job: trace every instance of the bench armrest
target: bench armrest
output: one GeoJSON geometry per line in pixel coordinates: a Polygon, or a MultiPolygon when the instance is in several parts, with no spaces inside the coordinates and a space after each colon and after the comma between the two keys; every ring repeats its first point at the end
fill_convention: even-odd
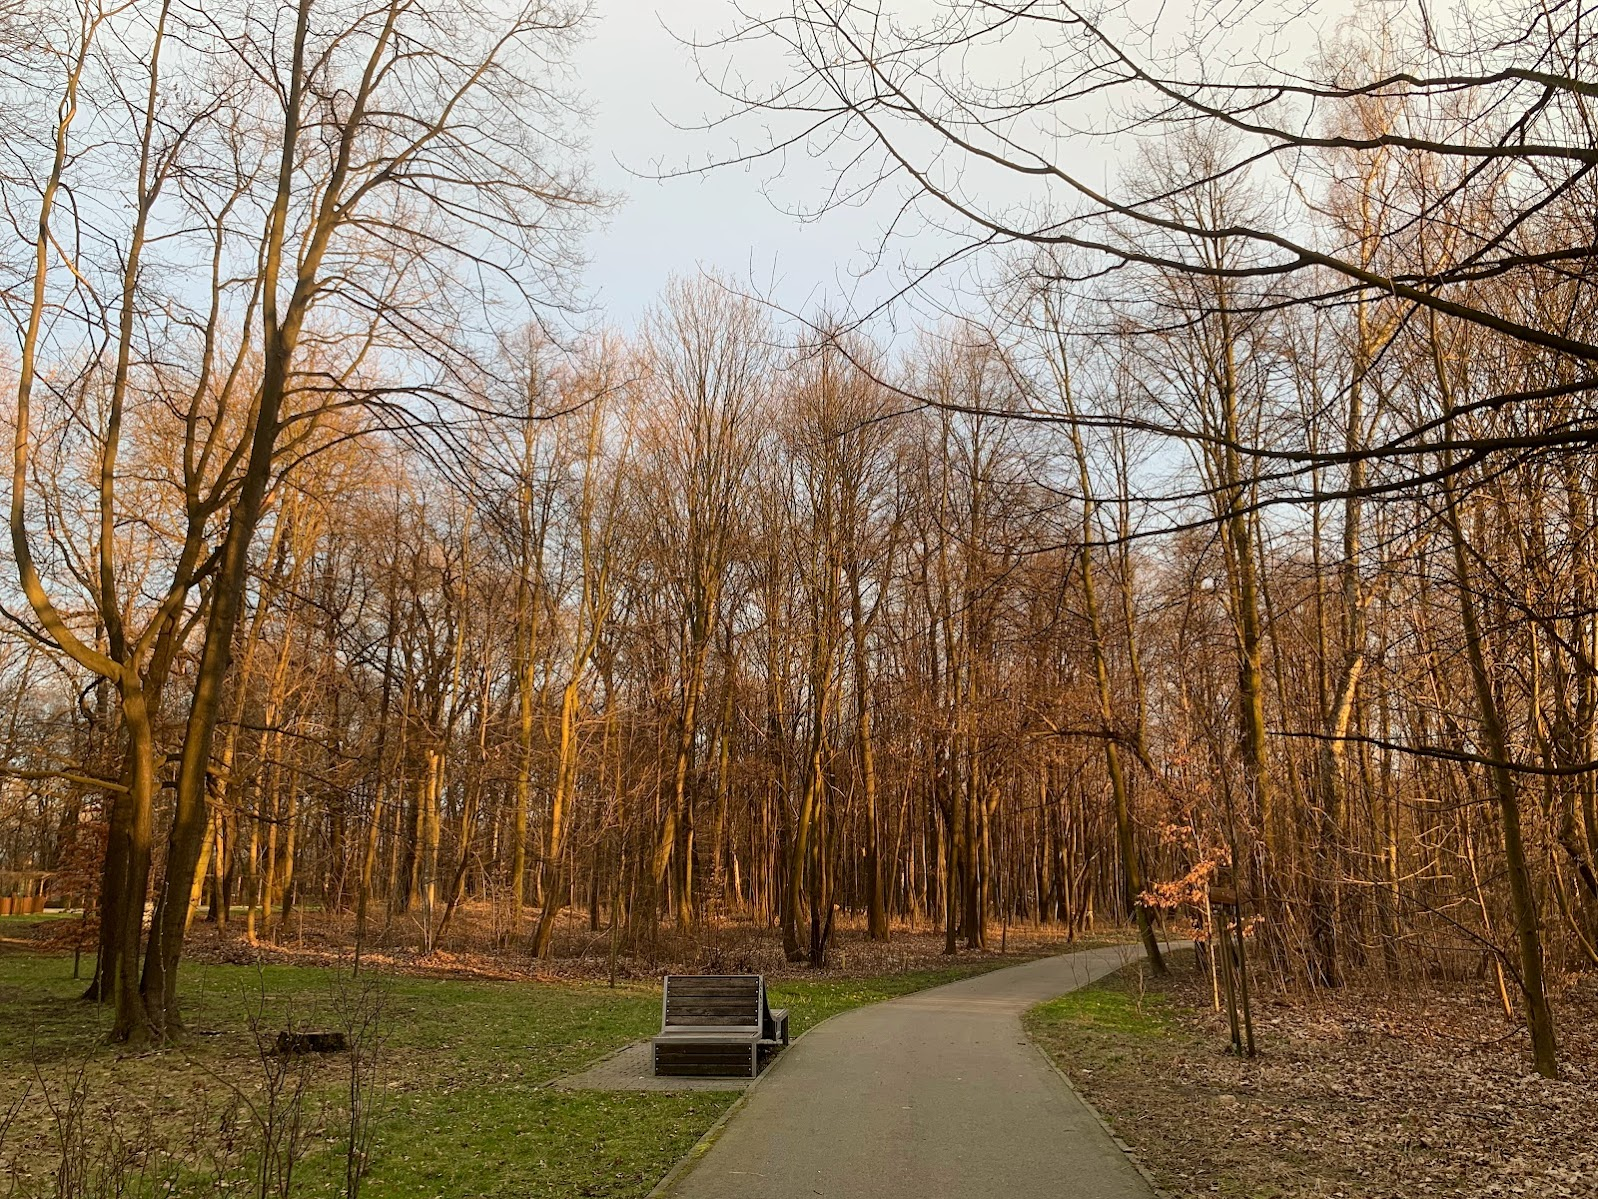
{"type": "Polygon", "coordinates": [[[770,1020],[774,1034],[770,1039],[785,1045],[789,1043],[788,1023],[789,1013],[788,1008],[769,1009],[770,1020]]]}

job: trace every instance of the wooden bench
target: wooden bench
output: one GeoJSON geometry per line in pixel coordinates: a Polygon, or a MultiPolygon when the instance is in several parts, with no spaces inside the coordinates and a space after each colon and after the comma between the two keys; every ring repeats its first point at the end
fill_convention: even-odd
{"type": "Polygon", "coordinates": [[[656,1076],[730,1076],[757,1077],[763,1059],[788,1044],[788,1010],[769,1008],[762,975],[668,975],[664,983],[661,1033],[653,1041],[653,1069],[656,1076]]]}

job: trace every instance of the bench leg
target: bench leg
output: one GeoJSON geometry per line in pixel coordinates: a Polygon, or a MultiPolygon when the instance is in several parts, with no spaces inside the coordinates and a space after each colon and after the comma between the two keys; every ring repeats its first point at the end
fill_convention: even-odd
{"type": "Polygon", "coordinates": [[[759,1069],[759,1049],[758,1042],[751,1043],[750,1073],[749,1077],[752,1079],[758,1077],[759,1069]]]}

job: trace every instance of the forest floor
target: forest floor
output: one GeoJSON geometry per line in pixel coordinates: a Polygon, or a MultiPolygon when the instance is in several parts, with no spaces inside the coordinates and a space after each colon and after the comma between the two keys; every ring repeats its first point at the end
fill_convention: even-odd
{"type": "MultiPolygon", "coordinates": [[[[709,918],[687,933],[655,926],[612,944],[608,929],[592,929],[585,913],[569,910],[560,918],[550,958],[535,958],[527,947],[529,924],[519,937],[509,938],[490,904],[466,904],[448,931],[424,952],[419,921],[404,915],[378,921],[360,954],[361,964],[381,971],[419,977],[495,979],[505,981],[653,981],[668,973],[761,973],[772,979],[868,978],[943,967],[950,961],[940,927],[894,925],[890,941],[878,944],[866,937],[864,917],[840,912],[825,968],[785,960],[779,931],[747,918],[709,918]]],[[[354,916],[301,906],[285,928],[247,940],[241,908],[225,927],[196,918],[185,946],[185,961],[211,965],[275,964],[350,968],[355,952],[354,916]]],[[[1060,926],[1003,925],[990,923],[984,950],[959,947],[955,960],[1013,963],[1041,955],[1126,942],[1135,938],[1131,928],[1104,924],[1071,938],[1060,926]]],[[[78,916],[54,914],[0,918],[0,948],[70,953],[76,946],[92,964],[96,930],[78,916]]]]}
{"type": "Polygon", "coordinates": [[[91,1177],[114,1167],[138,1181],[131,1194],[236,1195],[258,1152],[247,1104],[262,1114],[275,1103],[281,1126],[288,1095],[303,1085],[302,1144],[291,1194],[306,1198],[339,1194],[345,1166],[350,1054],[295,1059],[307,1072],[270,1082],[285,1060],[267,1051],[279,1029],[337,1029],[375,1015],[380,1036],[369,1174],[362,1194],[370,1199],[425,1199],[429,1196],[643,1197],[737,1096],[735,1092],[609,1094],[557,1091],[548,1083],[658,1029],[658,972],[667,968],[758,969],[773,974],[772,1002],[789,1008],[795,1034],[836,1012],[1067,948],[1056,936],[1011,938],[1008,950],[941,956],[941,937],[905,933],[884,949],[848,928],[840,936],[833,966],[823,972],[787,966],[770,936],[730,927],[694,951],[663,936],[653,959],[625,957],[615,987],[607,985],[608,957],[543,965],[478,951],[369,953],[356,982],[349,974],[350,951],[327,945],[252,946],[198,927],[197,951],[181,977],[187,1033],[173,1049],[134,1055],[108,1045],[109,1012],[78,1000],[85,981],[73,978],[71,952],[40,953],[41,944],[70,944],[72,917],[0,920],[0,1162],[0,1194],[54,1194],[63,1134],[84,1176],[70,1192],[88,1199],[106,1193],[91,1177]]]}
{"type": "Polygon", "coordinates": [[[1179,1199],[1218,1195],[1248,1199],[1493,1199],[1500,1196],[1598,1197],[1598,988],[1590,978],[1559,996],[1563,1079],[1550,1082],[1533,1073],[1525,1036],[1506,1021],[1494,995],[1475,989],[1429,989],[1393,997],[1353,987],[1309,1000],[1270,995],[1257,1005],[1257,1058],[1230,1056],[1226,1018],[1213,1010],[1211,982],[1184,952],[1171,977],[1157,980],[1139,966],[1035,1009],[1026,1017],[1029,1032],[1100,1111],[1164,1188],[1179,1199]]]}

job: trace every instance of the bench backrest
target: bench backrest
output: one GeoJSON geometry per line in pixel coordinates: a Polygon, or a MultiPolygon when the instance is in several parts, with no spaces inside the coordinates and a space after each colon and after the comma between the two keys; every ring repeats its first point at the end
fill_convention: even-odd
{"type": "Polygon", "coordinates": [[[762,975],[667,975],[664,986],[662,1027],[720,1027],[757,1030],[761,1028],[764,1008],[762,975]]]}

